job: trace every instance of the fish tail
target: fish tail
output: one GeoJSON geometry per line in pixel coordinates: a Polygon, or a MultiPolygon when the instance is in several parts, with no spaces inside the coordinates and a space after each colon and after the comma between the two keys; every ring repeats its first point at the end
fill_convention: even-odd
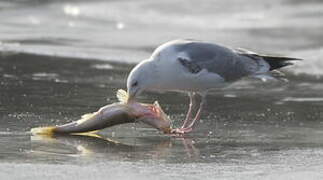
{"type": "Polygon", "coordinates": [[[31,129],[31,133],[34,135],[52,135],[54,134],[57,127],[55,126],[51,126],[47,127],[43,127],[33,128],[31,129]]]}

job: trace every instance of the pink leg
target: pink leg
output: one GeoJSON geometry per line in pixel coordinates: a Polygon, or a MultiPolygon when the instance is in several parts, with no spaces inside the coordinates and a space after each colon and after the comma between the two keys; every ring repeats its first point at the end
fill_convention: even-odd
{"type": "Polygon", "coordinates": [[[188,111],[184,122],[181,128],[185,128],[192,119],[192,112],[194,108],[195,110],[196,100],[195,98],[196,94],[191,92],[192,93],[189,93],[190,102],[188,111]]]}
{"type": "MultiPolygon", "coordinates": [[[[199,109],[193,120],[191,118],[189,114],[189,119],[186,119],[182,127],[181,128],[173,129],[174,130],[170,133],[177,134],[182,134],[186,133],[191,132],[193,127],[195,123],[195,122],[199,121],[202,113],[203,107],[205,104],[205,95],[202,95],[202,98],[200,104],[199,109]]],[[[191,115],[192,108],[193,107],[190,107],[189,112],[191,115]]],[[[193,102],[193,106],[195,106],[195,99],[193,102]]]]}
{"type": "Polygon", "coordinates": [[[185,127],[187,129],[191,129],[191,131],[195,123],[196,122],[200,120],[204,105],[205,105],[205,100],[206,102],[205,98],[205,95],[203,95],[201,100],[199,109],[195,117],[189,126],[185,127]]]}

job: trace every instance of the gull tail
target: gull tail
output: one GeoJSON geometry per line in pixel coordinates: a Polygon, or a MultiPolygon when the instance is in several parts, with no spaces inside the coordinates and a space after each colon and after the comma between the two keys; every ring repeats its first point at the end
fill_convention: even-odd
{"type": "Polygon", "coordinates": [[[303,59],[288,57],[280,56],[262,55],[257,55],[260,56],[269,66],[269,72],[267,72],[259,74],[254,75],[254,77],[260,79],[265,82],[268,80],[278,80],[282,82],[288,82],[288,81],[285,76],[285,74],[277,70],[278,69],[287,66],[295,64],[291,61],[300,61],[303,59]]]}
{"type": "Polygon", "coordinates": [[[276,70],[286,66],[293,65],[293,61],[301,61],[302,59],[290,57],[279,56],[271,55],[259,54],[245,49],[240,48],[234,49],[239,55],[241,55],[246,56],[260,62],[260,65],[266,68],[260,68],[260,70],[251,76],[260,79],[263,81],[272,80],[279,80],[287,82],[289,81],[284,77],[284,74],[276,70]],[[259,61],[259,57],[263,60],[265,61],[259,61]]]}
{"type": "Polygon", "coordinates": [[[46,127],[42,127],[34,128],[31,129],[31,133],[34,135],[52,135],[54,134],[57,127],[55,126],[50,126],[46,127]]]}
{"type": "Polygon", "coordinates": [[[240,55],[246,56],[248,57],[257,60],[259,60],[259,57],[263,59],[270,67],[269,66],[269,71],[270,71],[284,67],[289,65],[293,65],[292,61],[300,61],[303,59],[290,57],[281,56],[269,55],[264,54],[260,54],[241,48],[236,48],[238,49],[233,49],[240,55]]]}
{"type": "Polygon", "coordinates": [[[271,71],[277,69],[287,66],[292,65],[294,64],[290,61],[299,61],[303,59],[288,57],[278,56],[262,55],[258,55],[261,57],[269,64],[270,68],[269,70],[271,71]]]}

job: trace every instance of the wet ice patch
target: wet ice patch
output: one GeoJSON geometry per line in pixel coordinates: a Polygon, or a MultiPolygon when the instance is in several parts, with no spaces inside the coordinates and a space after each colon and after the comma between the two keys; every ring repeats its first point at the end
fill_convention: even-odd
{"type": "Polygon", "coordinates": [[[288,70],[296,74],[308,74],[316,76],[318,78],[323,75],[323,70],[322,72],[323,66],[323,60],[322,62],[323,56],[323,47],[321,47],[317,49],[307,49],[302,51],[298,51],[295,55],[296,57],[300,57],[304,59],[305,60],[295,63],[296,64],[292,67],[286,68],[288,70]]]}
{"type": "Polygon", "coordinates": [[[92,68],[99,69],[113,69],[113,66],[109,64],[96,64],[92,66],[92,68]]]}
{"type": "Polygon", "coordinates": [[[323,97],[287,97],[285,98],[281,101],[288,102],[319,102],[323,101],[323,97]]]}
{"type": "Polygon", "coordinates": [[[53,73],[39,72],[41,73],[33,73],[32,75],[32,79],[35,80],[50,80],[57,79],[58,75],[59,74],[53,73]]]}
{"type": "Polygon", "coordinates": [[[4,74],[2,75],[4,78],[13,79],[17,79],[17,76],[10,74],[4,74]]]}
{"type": "Polygon", "coordinates": [[[80,15],[80,11],[79,7],[71,5],[64,5],[63,8],[64,13],[67,15],[71,16],[76,17],[80,15]]]}
{"type": "Polygon", "coordinates": [[[55,73],[51,73],[42,72],[38,73],[33,73],[32,75],[32,79],[35,80],[48,80],[52,81],[65,83],[68,82],[67,80],[59,79],[59,75],[55,73]]]}
{"type": "Polygon", "coordinates": [[[123,22],[120,22],[116,23],[116,28],[119,30],[121,30],[125,28],[125,24],[123,22]]]}
{"type": "Polygon", "coordinates": [[[238,96],[235,94],[224,94],[224,97],[232,98],[236,98],[238,96]]]}

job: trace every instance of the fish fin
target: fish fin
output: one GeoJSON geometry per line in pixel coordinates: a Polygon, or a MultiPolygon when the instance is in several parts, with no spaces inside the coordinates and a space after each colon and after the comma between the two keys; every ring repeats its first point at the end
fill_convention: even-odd
{"type": "Polygon", "coordinates": [[[165,121],[170,121],[170,123],[172,123],[169,117],[163,110],[157,100],[156,102],[155,100],[154,105],[158,110],[158,116],[159,116],[165,121]]]}
{"type": "Polygon", "coordinates": [[[162,110],[160,106],[158,101],[156,101],[152,104],[157,108],[159,114],[158,115],[160,114],[160,110],[162,110]]]}
{"type": "Polygon", "coordinates": [[[95,113],[88,113],[81,116],[81,119],[77,120],[76,123],[79,124],[80,124],[86,121],[91,118],[97,114],[97,112],[93,112],[95,113]]]}
{"type": "Polygon", "coordinates": [[[158,111],[159,115],[164,114],[165,114],[158,101],[155,101],[153,105],[158,109],[158,111]]]}
{"type": "Polygon", "coordinates": [[[50,126],[48,127],[43,127],[33,128],[31,129],[31,133],[34,135],[50,135],[54,134],[54,132],[56,128],[55,126],[50,126]]]}
{"type": "Polygon", "coordinates": [[[154,105],[160,108],[159,102],[157,100],[156,102],[155,100],[154,105]]]}
{"type": "Polygon", "coordinates": [[[101,137],[95,133],[99,132],[99,130],[95,130],[93,131],[78,133],[71,133],[71,135],[87,136],[94,137],[98,137],[96,138],[101,137]]]}
{"type": "Polygon", "coordinates": [[[126,103],[128,101],[128,97],[129,97],[127,92],[125,90],[121,89],[118,90],[116,95],[119,101],[123,103],[126,103]]]}
{"type": "Polygon", "coordinates": [[[93,113],[88,113],[83,115],[82,114],[81,119],[86,119],[91,117],[95,114],[93,113]]]}

